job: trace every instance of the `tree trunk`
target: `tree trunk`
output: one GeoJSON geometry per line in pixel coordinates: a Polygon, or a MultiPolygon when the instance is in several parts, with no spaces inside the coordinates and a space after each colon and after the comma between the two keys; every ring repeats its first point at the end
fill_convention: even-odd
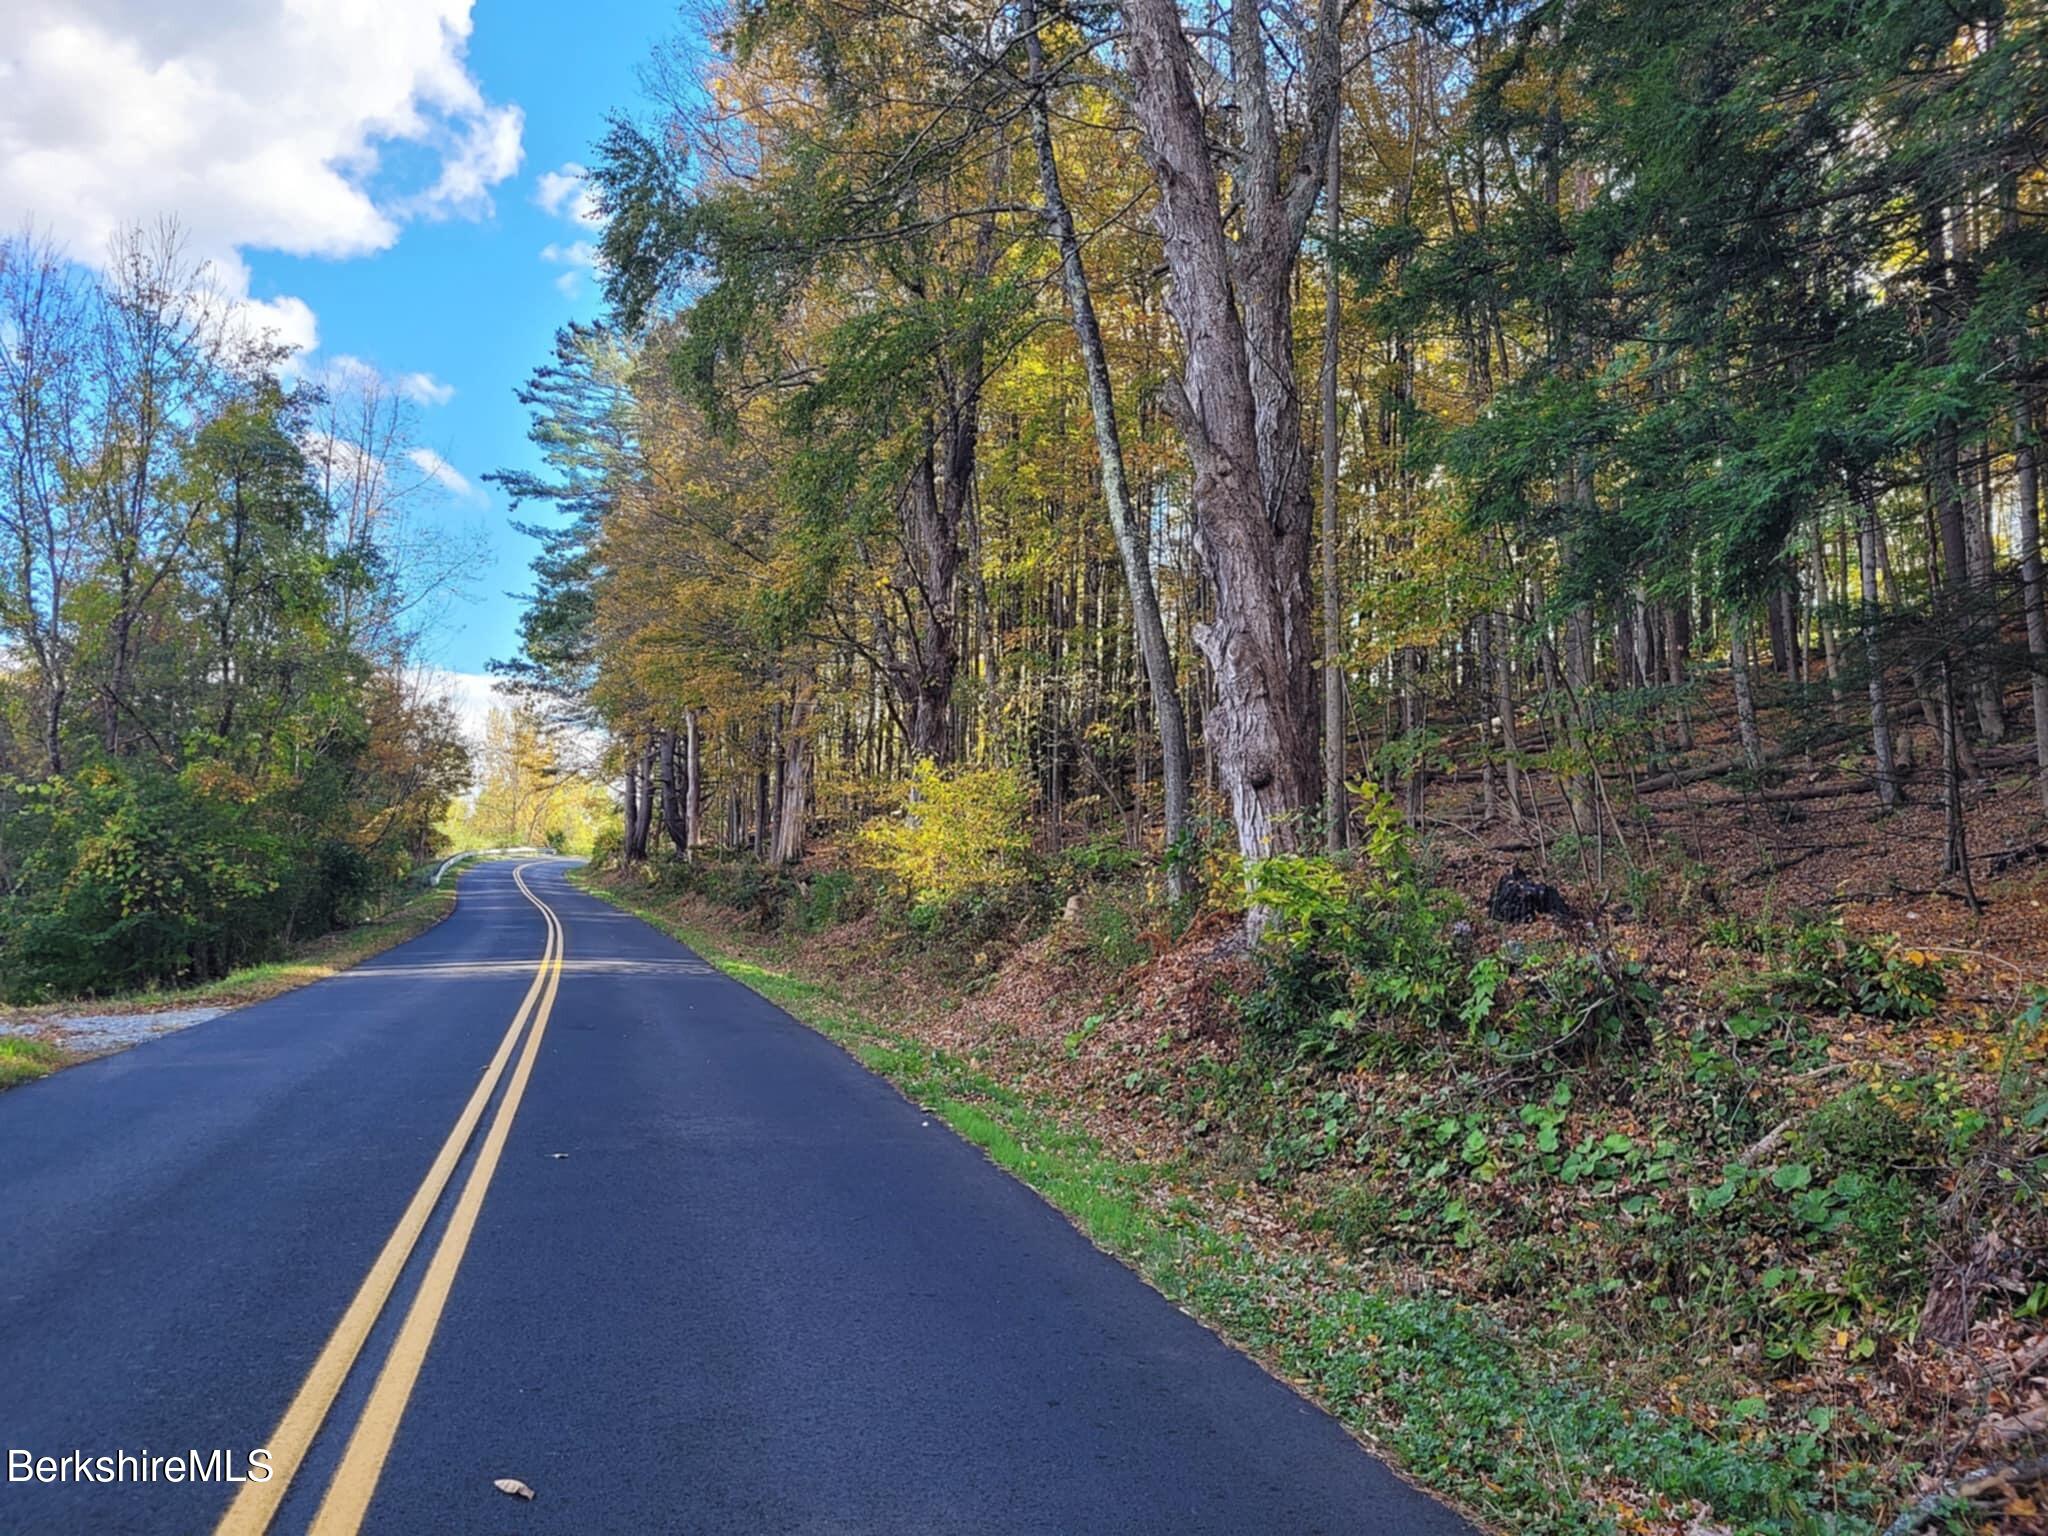
{"type": "MultiPolygon", "coordinates": [[[[1981,671],[1975,685],[1979,726],[1986,741],[1997,742],[2004,736],[2002,701],[1989,653],[1976,640],[1986,621],[1985,607],[1995,612],[1988,584],[1979,585],[1977,571],[1984,561],[1973,562],[1965,501],[1959,470],[1959,428],[1952,419],[1937,423],[1927,459],[1928,489],[1938,524],[1947,612],[1944,616],[1950,646],[1963,642],[1963,651],[1981,671]]],[[[1924,229],[1933,277],[1936,317],[1931,335],[1931,361],[1938,366],[1949,362],[1951,347],[1948,318],[1953,278],[1946,221],[1938,207],[1925,214],[1924,229]]]]}
{"type": "Polygon", "coordinates": [[[628,864],[645,858],[645,823],[642,810],[643,797],[638,755],[628,756],[625,774],[623,811],[624,827],[623,858],[628,864]]]}
{"type": "Polygon", "coordinates": [[[1861,588],[1859,614],[1867,672],[1876,787],[1882,808],[1889,810],[1899,805],[1902,797],[1886,706],[1884,664],[1878,636],[1878,521],[1874,495],[1867,492],[1862,496],[1857,527],[1857,540],[1861,588]]]}
{"type": "Polygon", "coordinates": [[[1762,768],[1764,756],[1757,718],[1750,667],[1749,640],[1751,620],[1747,614],[1734,617],[1730,625],[1730,664],[1741,745],[1746,765],[1753,774],[1762,768]]]}
{"type": "Polygon", "coordinates": [[[1320,377],[1322,486],[1321,524],[1323,735],[1324,782],[1323,793],[1327,852],[1339,853],[1348,842],[1348,803],[1345,781],[1344,701],[1346,695],[1338,549],[1339,434],[1338,389],[1338,351],[1341,309],[1335,246],[1340,226],[1341,158],[1341,121],[1330,133],[1325,192],[1327,228],[1325,264],[1325,317],[1320,377]]]}
{"type": "Polygon", "coordinates": [[[798,863],[805,851],[812,750],[813,697],[807,686],[800,689],[790,711],[783,734],[780,774],[780,805],[776,819],[773,855],[775,862],[785,865],[798,863]]]}
{"type": "Polygon", "coordinates": [[[1253,860],[1301,846],[1301,815],[1318,793],[1308,540],[1311,512],[1293,367],[1291,296],[1301,240],[1318,196],[1340,82],[1336,45],[1340,0],[1325,0],[1304,60],[1309,127],[1288,170],[1266,85],[1264,40],[1256,0],[1236,0],[1230,24],[1245,151],[1232,166],[1232,191],[1242,200],[1242,236],[1234,244],[1226,231],[1204,113],[1194,87],[1190,45],[1176,0],[1124,0],[1129,65],[1143,148],[1159,191],[1157,214],[1169,276],[1168,305],[1184,347],[1184,375],[1171,398],[1193,466],[1193,520],[1215,595],[1214,618],[1194,635],[1214,671],[1216,699],[1205,729],[1245,857],[1253,860]]]}
{"type": "MultiPolygon", "coordinates": [[[[1686,642],[1683,632],[1683,616],[1677,601],[1664,605],[1663,616],[1666,685],[1676,692],[1684,687],[1686,642]]],[[[1694,743],[1690,716],[1683,697],[1674,698],[1675,737],[1679,750],[1690,751],[1694,743]]]]}
{"type": "Polygon", "coordinates": [[[1190,805],[1190,756],[1185,715],[1150,563],[1149,509],[1138,509],[1132,502],[1115,410],[1112,381],[1079,241],[1059,175],[1050,125],[1042,48],[1036,28],[1036,0],[1027,0],[1022,16],[1032,83],[1031,128],[1045,210],[1060,254],[1062,282],[1086,378],[1103,494],[1131,605],[1135,636],[1145,671],[1161,751],[1167,892],[1172,901],[1184,897],[1190,805]]]}
{"type": "Polygon", "coordinates": [[[1961,775],[1957,744],[1960,733],[1952,666],[1944,656],[1939,666],[1940,686],[1940,743],[1945,832],[1943,875],[1961,875],[1971,903],[1976,905],[1969,869],[1965,824],[1961,796],[1961,775]]]}
{"type": "Polygon", "coordinates": [[[954,501],[952,485],[939,485],[933,462],[935,446],[929,440],[913,475],[907,507],[908,544],[919,600],[912,659],[897,669],[897,682],[906,710],[911,758],[946,763],[952,756],[951,695],[957,663],[957,638],[953,600],[961,552],[957,524],[947,518],[954,501]]]}
{"type": "Polygon", "coordinates": [[[676,744],[674,730],[664,730],[659,734],[663,824],[669,838],[677,853],[687,859],[691,853],[687,823],[676,781],[676,744]]]}
{"type": "Polygon", "coordinates": [[[63,773],[62,732],[62,719],[67,690],[64,686],[53,683],[49,688],[44,722],[45,750],[51,776],[63,773]]]}
{"type": "Polygon", "coordinates": [[[1822,525],[1816,515],[1810,549],[1810,566],[1816,622],[1820,633],[1831,700],[1831,715],[1839,720],[1842,708],[1841,666],[1828,582],[1822,525]]]}
{"type": "Polygon", "coordinates": [[[1523,787],[1520,751],[1515,722],[1516,701],[1514,696],[1511,636],[1506,615],[1493,615],[1489,621],[1498,629],[1495,650],[1495,695],[1501,735],[1506,796],[1511,821],[1520,822],[1523,812],[1523,787]]]}
{"type": "Polygon", "coordinates": [[[2048,812],[2048,609],[2044,609],[2043,564],[2040,539],[2039,451],[2036,406],[2031,396],[2023,396],[2018,405],[2016,424],[2016,506],[2022,586],[2029,661],[2038,792],[2048,812]]]}
{"type": "Polygon", "coordinates": [[[685,712],[685,777],[686,781],[684,804],[686,857],[694,858],[694,850],[701,843],[702,791],[700,768],[700,741],[696,713],[693,709],[685,712]]]}

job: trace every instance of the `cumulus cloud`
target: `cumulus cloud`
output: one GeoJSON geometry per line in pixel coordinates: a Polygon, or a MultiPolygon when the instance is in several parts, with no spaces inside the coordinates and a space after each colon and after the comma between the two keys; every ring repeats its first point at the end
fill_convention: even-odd
{"type": "Polygon", "coordinates": [[[491,189],[519,167],[522,118],[517,106],[487,102],[465,63],[473,0],[356,0],[344,5],[294,0],[14,0],[0,51],[0,224],[13,229],[30,222],[81,257],[93,259],[119,227],[176,216],[195,255],[213,263],[215,282],[254,327],[306,348],[318,341],[312,311],[296,297],[252,299],[243,251],[261,249],[337,259],[388,249],[406,220],[487,213],[491,189]]]}
{"type": "Polygon", "coordinates": [[[229,324],[250,340],[267,340],[300,355],[311,353],[318,347],[318,328],[316,314],[301,298],[283,295],[266,301],[248,297],[248,271],[240,261],[231,258],[209,262],[206,276],[218,301],[224,305],[229,324]]]}
{"type": "Polygon", "coordinates": [[[550,215],[569,218],[585,228],[596,229],[602,222],[596,204],[596,198],[587,181],[588,170],[576,161],[566,162],[558,169],[541,173],[536,182],[535,203],[550,215]]]}
{"type": "Polygon", "coordinates": [[[459,499],[474,501],[483,499],[475,486],[439,453],[428,447],[414,447],[407,451],[406,456],[409,462],[425,476],[459,499]]]}
{"type": "MultiPolygon", "coordinates": [[[[596,231],[602,224],[585,166],[570,160],[557,169],[544,172],[536,179],[534,202],[551,215],[568,220],[580,231],[596,231]]],[[[541,248],[540,257],[545,264],[566,268],[555,276],[552,284],[566,298],[574,299],[581,293],[584,278],[596,273],[598,254],[594,241],[580,237],[573,240],[550,242],[541,248]]]]}
{"type": "Polygon", "coordinates": [[[455,388],[437,379],[430,373],[416,371],[400,374],[393,382],[398,392],[406,398],[422,405],[435,406],[445,405],[455,397],[455,388]]]}
{"type": "Polygon", "coordinates": [[[554,285],[565,297],[574,298],[580,293],[584,275],[594,275],[599,254],[591,241],[577,240],[569,243],[551,242],[541,248],[540,255],[543,262],[566,268],[554,278],[554,285]]]}
{"type": "Polygon", "coordinates": [[[445,405],[455,396],[455,389],[427,372],[415,371],[387,376],[373,364],[352,354],[336,354],[311,370],[313,377],[332,391],[356,394],[380,395],[394,394],[423,406],[445,405]]]}

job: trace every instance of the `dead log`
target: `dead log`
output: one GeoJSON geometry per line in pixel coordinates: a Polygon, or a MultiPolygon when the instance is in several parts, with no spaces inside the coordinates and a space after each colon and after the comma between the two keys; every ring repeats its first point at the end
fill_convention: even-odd
{"type": "Polygon", "coordinates": [[[1996,1492],[2010,1493],[2048,1478],[2048,1456],[1986,1468],[1952,1480],[1906,1509],[1886,1529],[1882,1536],[1911,1536],[1957,1501],[1970,1502],[1996,1492]]]}

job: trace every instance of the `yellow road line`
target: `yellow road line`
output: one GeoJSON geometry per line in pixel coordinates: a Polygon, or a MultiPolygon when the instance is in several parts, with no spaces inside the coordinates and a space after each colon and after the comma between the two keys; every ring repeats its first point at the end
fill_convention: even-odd
{"type": "Polygon", "coordinates": [[[547,920],[547,940],[531,985],[487,1068],[425,1176],[267,1443],[274,1473],[266,1482],[244,1482],[216,1530],[215,1536],[260,1536],[268,1527],[385,1304],[510,1060],[519,1036],[553,972],[558,972],[561,928],[553,913],[527,890],[516,869],[514,879],[547,920]]]}
{"type": "Polygon", "coordinates": [[[543,912],[554,930],[554,959],[548,982],[516,1067],[443,1234],[311,1527],[311,1536],[355,1536],[366,1513],[468,1245],[530,1075],[554,1002],[562,967],[563,942],[559,920],[524,884],[521,867],[513,878],[543,912]]]}

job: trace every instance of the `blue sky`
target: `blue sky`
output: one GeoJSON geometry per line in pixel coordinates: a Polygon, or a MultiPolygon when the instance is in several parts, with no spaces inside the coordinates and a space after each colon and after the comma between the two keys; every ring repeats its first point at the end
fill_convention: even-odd
{"type": "Polygon", "coordinates": [[[656,44],[677,35],[679,9],[665,0],[360,0],[312,7],[292,0],[8,0],[9,26],[0,32],[0,231],[33,230],[92,262],[116,229],[174,216],[184,228],[188,254],[211,263],[217,288],[262,324],[304,347],[307,372],[368,364],[416,400],[418,437],[448,488],[432,515],[481,540],[487,553],[424,659],[450,672],[473,713],[487,662],[513,655],[530,543],[512,531],[505,499],[482,476],[533,462],[514,390],[545,357],[558,326],[597,315],[596,286],[576,247],[594,233],[578,221],[573,169],[588,161],[609,112],[640,106],[640,73],[656,44]]]}
{"type": "MultiPolygon", "coordinates": [[[[253,297],[294,294],[318,316],[320,354],[358,356],[391,377],[423,372],[455,391],[447,403],[419,408],[419,436],[470,484],[475,498],[450,495],[440,515],[479,527],[490,553],[488,568],[476,572],[469,595],[429,644],[429,659],[455,672],[474,673],[516,652],[517,593],[526,588],[531,545],[511,529],[504,496],[481,479],[491,469],[532,465],[524,414],[512,392],[546,355],[555,330],[571,318],[594,319],[599,305],[590,276],[540,253],[553,246],[559,255],[590,234],[572,219],[574,198],[551,213],[536,200],[542,174],[587,161],[608,112],[637,102],[637,72],[655,40],[669,34],[674,13],[668,5],[605,0],[566,5],[538,0],[479,0],[468,50],[469,69],[488,99],[523,109],[523,159],[517,173],[492,192],[492,211],[479,217],[413,223],[383,252],[351,259],[288,256],[245,248],[253,297]],[[568,273],[574,297],[557,286],[568,273]]],[[[547,509],[535,508],[520,517],[546,519],[547,509]]]]}

